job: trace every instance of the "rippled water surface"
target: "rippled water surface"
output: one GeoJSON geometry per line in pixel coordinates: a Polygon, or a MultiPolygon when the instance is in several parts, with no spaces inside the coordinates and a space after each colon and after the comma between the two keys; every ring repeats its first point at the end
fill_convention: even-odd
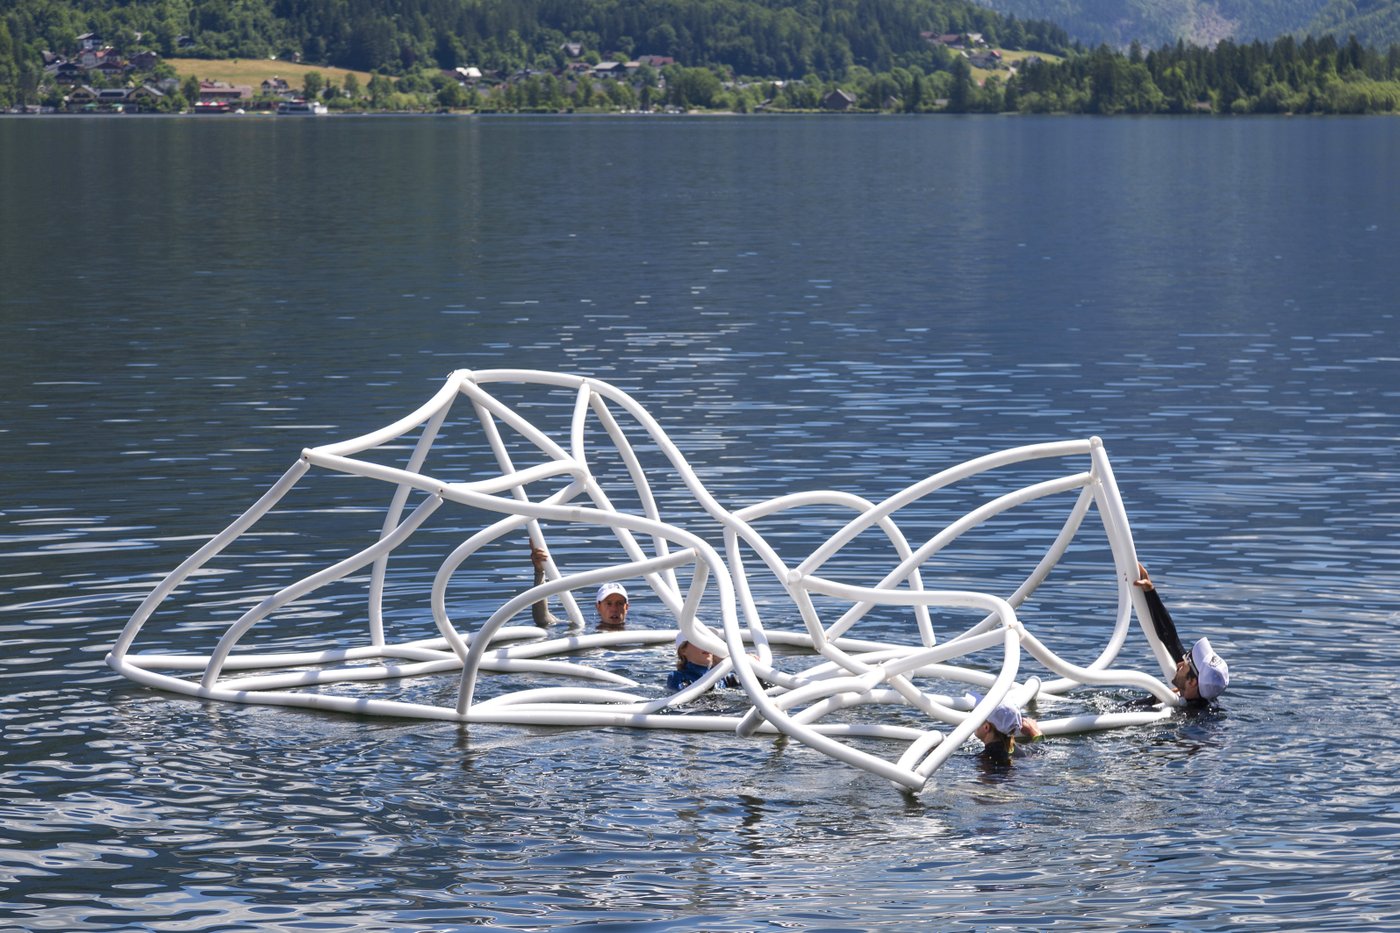
{"type": "MultiPolygon", "coordinates": [[[[0,930],[298,931],[912,929],[1400,929],[1400,762],[1393,728],[1400,584],[1400,336],[1395,317],[1400,124],[1392,120],[762,119],[13,119],[0,120],[0,371],[3,495],[0,499],[0,930]],[[789,490],[834,487],[878,498],[964,458],[1018,443],[1099,435],[1108,447],[1139,546],[1186,636],[1209,635],[1235,679],[1217,712],[1146,727],[1046,741],[1007,771],[987,771],[968,747],[915,796],[796,745],[730,735],[470,726],[207,704],[160,694],[115,676],[102,658],[154,583],[256,498],[306,447],[355,436],[417,408],[453,369],[501,366],[592,372],[635,394],[663,422],[714,495],[736,507],[789,490]]],[[[267,559],[217,581],[201,611],[226,618],[280,570],[319,566],[310,537],[270,541],[267,559]]],[[[1096,645],[1098,619],[1047,616],[1060,634],[1096,645]]],[[[186,651],[208,636],[193,618],[160,636],[186,651]]],[[[988,542],[984,558],[1016,562],[1019,542],[988,542]]],[[[307,510],[303,532],[333,528],[331,513],[307,510]]],[[[525,571],[502,555],[490,570],[507,582],[525,571]]],[[[634,622],[665,624],[640,600],[634,622]]]]}

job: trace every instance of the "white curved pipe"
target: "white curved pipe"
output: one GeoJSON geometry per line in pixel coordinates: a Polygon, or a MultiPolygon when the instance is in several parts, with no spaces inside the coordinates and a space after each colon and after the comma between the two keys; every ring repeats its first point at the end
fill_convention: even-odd
{"type": "Polygon", "coordinates": [[[1136,554],[1125,508],[1100,438],[1035,444],[989,453],[938,472],[878,502],[836,489],[791,493],[731,511],[715,500],[655,418],[625,392],[591,377],[515,369],[453,372],[430,401],[384,428],[342,442],[311,448],[249,509],[166,576],[134,612],[106,657],[110,667],[139,684],[206,699],[446,721],[733,731],[741,735],[786,735],[820,752],[917,792],[1001,701],[1019,705],[1081,687],[1126,686],[1145,690],[1162,704],[1150,711],[1071,714],[1040,722],[1046,735],[1141,725],[1169,716],[1182,700],[1159,678],[1115,664],[1136,614],[1150,653],[1168,675],[1170,657],[1157,639],[1135,580],[1136,554]],[[131,651],[157,610],[184,585],[197,586],[196,571],[256,524],[313,468],[391,487],[377,541],[348,558],[279,589],[229,625],[208,656],[131,651]],[[1111,633],[1089,666],[1069,663],[1027,629],[1015,612],[1059,564],[1092,507],[1097,507],[1113,559],[1118,598],[1111,633]],[[567,575],[550,560],[543,583],[511,596],[473,630],[460,630],[447,615],[446,588],[459,569],[485,546],[521,529],[543,544],[546,524],[608,533],[621,545],[624,561],[567,575]],[[1036,500],[1080,489],[1050,546],[1010,595],[926,585],[925,564],[968,532],[1036,500]],[[372,569],[365,610],[369,644],[312,651],[232,654],[242,635],[286,605],[368,564],[372,569]],[[394,552],[443,506],[496,516],[453,546],[435,573],[428,603],[435,636],[394,644],[385,638],[381,603],[394,552]],[[947,487],[1017,463],[1088,455],[1091,468],[1013,489],[962,514],[915,549],[899,522],[902,510],[947,487]],[[583,620],[572,590],[640,576],[674,620],[675,629],[581,633],[583,620]],[[495,471],[448,483],[423,472],[457,396],[467,396],[495,462],[495,471]],[[650,651],[653,670],[668,667],[677,632],[722,659],[703,678],[673,694],[589,662],[589,651],[650,651]],[[794,565],[783,560],[758,527],[775,519],[799,522],[803,508],[838,508],[854,514],[794,565]],[[423,676],[458,671],[456,703],[442,705],[339,695],[319,687],[423,676]],[[571,392],[573,403],[566,439],[555,439],[491,392],[497,383],[571,392]],[[848,545],[874,527],[882,533],[890,556],[871,587],[822,570],[848,545]],[[663,514],[654,480],[673,478],[720,529],[725,554],[663,514]],[[553,595],[562,598],[576,631],[551,639],[538,628],[505,624],[530,604],[553,595]],[[619,509],[594,471],[590,440],[620,457],[636,510],[619,509]],[[740,684],[735,715],[690,715],[674,712],[733,672],[740,684]],[[913,613],[907,639],[864,640],[849,635],[877,609],[898,607],[913,613]],[[747,549],[790,601],[774,629],[759,607],[745,563],[747,549]],[[490,700],[473,700],[481,671],[609,686],[509,687],[490,700]],[[926,729],[891,722],[831,722],[838,710],[891,708],[926,717],[926,729]],[[422,429],[403,467],[361,458],[418,429],[422,429]],[[973,623],[939,640],[929,609],[973,610],[973,623]],[[1023,650],[1058,678],[1016,681],[1023,650]],[[938,682],[975,685],[986,693],[978,704],[939,692],[938,682]],[[889,758],[849,744],[856,737],[896,742],[903,750],[889,758]],[[515,431],[529,455],[511,456],[500,427],[515,431]],[[658,450],[664,469],[648,473],[638,452],[658,450]],[[824,620],[816,599],[845,604],[834,620],[824,620]],[[407,518],[402,513],[415,490],[425,499],[407,518]],[[1000,663],[987,670],[982,654],[1000,651],[1000,663]],[[164,672],[202,673],[198,680],[164,672]],[[676,571],[691,567],[686,584],[676,571]]]}

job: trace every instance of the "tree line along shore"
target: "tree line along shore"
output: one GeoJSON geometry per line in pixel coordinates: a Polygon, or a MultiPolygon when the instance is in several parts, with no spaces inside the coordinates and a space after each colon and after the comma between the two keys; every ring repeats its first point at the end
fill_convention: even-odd
{"type": "MultiPolygon", "coordinates": [[[[273,110],[283,101],[311,101],[328,112],[473,112],[477,113],[654,112],[809,113],[813,112],[1151,114],[1368,114],[1400,111],[1400,45],[1383,52],[1328,37],[1220,44],[1210,49],[1180,43],[1153,50],[1068,49],[1052,52],[994,44],[993,37],[974,31],[939,33],[924,31],[919,38],[928,48],[928,61],[879,71],[850,63],[836,75],[786,78],[744,76],[714,65],[687,65],[670,56],[609,54],[569,40],[529,65],[505,68],[424,65],[399,75],[265,59],[165,58],[142,44],[143,35],[120,34],[115,42],[91,32],[73,36],[62,52],[43,51],[42,68],[8,69],[11,84],[0,83],[0,110],[35,113],[114,112],[203,113],[273,110]]],[[[1025,31],[1008,31],[1029,43],[1025,31]]]]}

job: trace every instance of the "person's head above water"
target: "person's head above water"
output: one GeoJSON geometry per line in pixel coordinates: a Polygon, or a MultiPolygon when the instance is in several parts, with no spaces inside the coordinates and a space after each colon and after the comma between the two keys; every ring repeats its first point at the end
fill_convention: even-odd
{"type": "MultiPolygon", "coordinates": [[[[1005,756],[1014,752],[1016,737],[1031,739],[1041,734],[1038,725],[1034,720],[1024,716],[1017,708],[1009,704],[1003,703],[994,708],[985,721],[978,726],[974,733],[975,737],[981,741],[987,751],[1005,756]]],[[[969,693],[974,705],[981,702],[982,696],[977,693],[969,693]]]]}
{"type": "Polygon", "coordinates": [[[683,631],[677,635],[676,640],[677,664],[678,668],[687,663],[693,664],[706,668],[714,667],[717,659],[715,655],[687,640],[686,636],[683,631]]]}
{"type": "Polygon", "coordinates": [[[1207,638],[1201,637],[1178,664],[1172,682],[1173,687],[1187,700],[1211,700],[1223,693],[1229,684],[1229,667],[1212,648],[1207,638]]]}
{"type": "Polygon", "coordinates": [[[619,629],[624,627],[629,606],[627,591],[619,582],[608,582],[599,587],[596,597],[596,606],[600,627],[608,629],[619,629]]]}
{"type": "Polygon", "coordinates": [[[1022,729],[1023,717],[1018,710],[1007,704],[1001,704],[994,708],[990,715],[977,729],[974,734],[986,746],[1010,737],[1014,738],[1022,729]]]}

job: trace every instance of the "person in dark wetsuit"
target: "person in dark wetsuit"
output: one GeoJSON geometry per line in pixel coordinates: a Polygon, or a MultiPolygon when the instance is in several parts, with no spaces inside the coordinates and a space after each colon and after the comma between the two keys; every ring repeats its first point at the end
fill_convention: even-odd
{"type": "MultiPolygon", "coordinates": [[[[679,691],[707,674],[717,661],[715,655],[689,642],[684,633],[679,633],[676,639],[677,668],[668,677],[667,686],[670,691],[679,691]]],[[[736,675],[732,673],[719,681],[716,685],[729,688],[739,688],[739,682],[736,675]]]]}
{"type": "Polygon", "coordinates": [[[1144,566],[1138,563],[1139,578],[1133,584],[1142,589],[1148,605],[1150,617],[1157,636],[1177,665],[1171,684],[1182,698],[1197,704],[1204,704],[1223,693],[1229,683],[1228,665],[1213,650],[1207,638],[1200,638],[1188,652],[1183,645],[1170,616],[1144,566]]]}

